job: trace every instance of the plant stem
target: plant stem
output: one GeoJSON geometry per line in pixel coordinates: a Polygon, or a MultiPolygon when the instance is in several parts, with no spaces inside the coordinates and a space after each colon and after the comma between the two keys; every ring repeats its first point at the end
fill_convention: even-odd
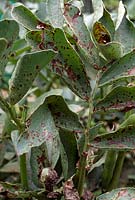
{"type": "Polygon", "coordinates": [[[109,191],[113,189],[117,188],[119,180],[121,173],[122,168],[125,156],[125,152],[120,152],[119,151],[118,156],[115,167],[112,180],[111,181],[109,185],[108,190],[109,191]]]}
{"type": "Polygon", "coordinates": [[[24,154],[19,157],[20,167],[21,181],[21,182],[23,189],[27,190],[28,188],[27,174],[26,163],[26,154],[24,154]]]}
{"type": "MultiPolygon", "coordinates": [[[[14,109],[7,103],[5,99],[0,96],[0,105],[3,110],[4,111],[10,116],[11,120],[13,120],[17,127],[20,134],[23,133],[24,129],[24,126],[22,122],[17,118],[17,114],[15,110],[16,109],[14,109]]],[[[19,157],[20,166],[20,170],[21,178],[22,186],[24,189],[28,189],[27,175],[26,162],[26,154],[24,154],[19,157]]]]}
{"type": "Polygon", "coordinates": [[[104,190],[106,191],[111,180],[113,176],[114,168],[115,168],[116,160],[117,152],[113,150],[109,150],[107,153],[105,162],[104,167],[102,178],[102,186],[103,190],[104,190]]]}

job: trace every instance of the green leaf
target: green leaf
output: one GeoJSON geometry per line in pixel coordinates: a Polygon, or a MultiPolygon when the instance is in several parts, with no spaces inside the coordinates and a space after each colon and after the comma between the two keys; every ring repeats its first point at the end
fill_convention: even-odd
{"type": "Polygon", "coordinates": [[[126,15],[127,15],[126,11],[125,14],[120,25],[116,31],[115,33],[114,40],[119,42],[124,48],[124,52],[125,54],[129,52],[135,48],[135,27],[133,23],[128,19],[126,15]]]}
{"type": "Polygon", "coordinates": [[[135,194],[135,188],[132,188],[129,187],[125,188],[121,188],[113,190],[110,192],[108,192],[99,196],[98,198],[97,196],[97,200],[108,200],[112,199],[113,200],[113,199],[118,200],[134,200],[135,194]]]}
{"type": "Polygon", "coordinates": [[[46,145],[44,142],[41,146],[35,147],[32,148],[30,153],[29,166],[28,177],[29,175],[29,180],[31,180],[32,184],[30,185],[34,184],[37,188],[42,187],[42,185],[40,181],[40,178],[39,178],[43,169],[43,168],[50,167],[51,165],[51,163],[49,163],[48,155],[47,152],[46,145]]]}
{"type": "Polygon", "coordinates": [[[103,15],[99,20],[106,28],[109,32],[111,36],[111,40],[115,39],[114,38],[115,28],[114,23],[109,12],[104,8],[103,15]]]}
{"type": "Polygon", "coordinates": [[[135,124],[135,114],[131,114],[121,125],[120,123],[120,128],[125,128],[126,126],[133,125],[135,124]]]}
{"type": "Polygon", "coordinates": [[[65,6],[65,8],[64,15],[66,20],[74,34],[76,39],[77,40],[75,45],[78,45],[78,53],[80,56],[85,66],[87,71],[90,71],[90,76],[92,80],[94,77],[93,73],[96,74],[96,72],[94,72],[94,68],[93,65],[95,64],[99,64],[99,57],[97,49],[93,43],[93,42],[91,39],[90,33],[86,26],[84,22],[83,16],[80,10],[76,7],[69,3],[68,5],[68,2],[65,6]]]}
{"type": "Polygon", "coordinates": [[[92,3],[94,11],[93,20],[93,24],[100,19],[103,15],[104,9],[103,8],[103,4],[102,0],[92,0],[92,3]]]}
{"type": "Polygon", "coordinates": [[[2,51],[0,54],[0,77],[3,74],[5,67],[8,61],[8,56],[11,52],[12,48],[12,45],[14,41],[17,37],[19,33],[19,27],[17,23],[13,20],[3,20],[1,21],[0,22],[0,38],[5,38],[3,39],[1,39],[0,49],[1,49],[0,51],[2,51]],[[3,52],[2,50],[3,47],[3,52]],[[3,40],[5,39],[5,41],[3,40]]]}
{"type": "Polygon", "coordinates": [[[62,8],[63,7],[65,6],[61,4],[63,4],[61,0],[55,0],[55,2],[54,4],[54,0],[50,0],[46,2],[46,12],[48,21],[49,21],[54,28],[62,28],[64,24],[64,20],[62,8]]]}
{"type": "Polygon", "coordinates": [[[54,35],[54,40],[60,54],[61,61],[62,59],[64,64],[60,63],[57,64],[57,60],[55,60],[54,67],[56,71],[60,71],[60,76],[62,76],[62,77],[73,91],[84,100],[88,100],[90,95],[91,90],[89,81],[85,71],[84,66],[80,58],[77,53],[67,40],[65,35],[63,31],[59,29],[56,29],[54,35]],[[63,64],[65,65],[63,68],[63,64]]]}
{"type": "Polygon", "coordinates": [[[135,87],[129,87],[119,86],[115,88],[100,101],[96,104],[95,105],[95,111],[102,110],[106,111],[107,110],[115,109],[120,110],[127,111],[131,109],[135,108],[135,87]]]}
{"type": "Polygon", "coordinates": [[[63,166],[63,171],[65,174],[65,179],[67,179],[71,177],[75,173],[76,169],[76,164],[78,160],[78,156],[77,143],[76,139],[75,134],[72,133],[74,132],[63,130],[64,129],[60,129],[59,134],[60,132],[60,138],[62,143],[67,156],[67,163],[63,163],[66,161],[61,159],[62,167],[64,164],[68,165],[67,174],[66,176],[66,174],[64,170],[66,169],[63,166]]]}
{"type": "Polygon", "coordinates": [[[100,50],[104,56],[108,61],[113,61],[118,59],[123,56],[123,49],[121,44],[117,42],[110,42],[106,44],[99,44],[98,46],[100,50]]]}
{"type": "Polygon", "coordinates": [[[81,12],[78,8],[70,4],[66,4],[65,7],[64,15],[67,22],[75,35],[76,36],[78,40],[77,42],[81,47],[90,52],[91,50],[91,46],[92,48],[93,44],[91,40],[90,33],[87,28],[84,22],[82,13],[81,12]]]}
{"type": "Polygon", "coordinates": [[[32,85],[33,82],[40,70],[44,67],[49,63],[56,53],[54,51],[50,50],[43,50],[45,51],[40,51],[32,53],[29,53],[25,55],[18,61],[15,69],[12,75],[11,79],[9,83],[9,88],[10,92],[9,95],[9,99],[11,104],[16,104],[26,93],[32,85]]]}
{"type": "Polygon", "coordinates": [[[126,76],[126,75],[131,76],[135,74],[135,52],[133,49],[133,51],[127,54],[116,61],[112,64],[107,66],[107,67],[111,67],[106,71],[104,72],[101,78],[99,83],[101,86],[108,83],[112,82],[119,78],[126,76]]]}
{"type": "Polygon", "coordinates": [[[38,25],[40,22],[36,16],[27,8],[23,5],[20,5],[13,7],[12,11],[12,15],[17,22],[21,24],[26,28],[30,30],[36,30],[38,25]]]}
{"type": "Polygon", "coordinates": [[[34,46],[34,49],[38,50],[43,49],[41,50],[46,49],[55,49],[54,43],[53,32],[52,32],[49,30],[45,29],[44,32],[44,33],[41,31],[29,31],[26,35],[26,39],[30,46],[31,45],[33,48],[34,46]],[[43,39],[44,37],[44,41],[43,39]]]}
{"type": "Polygon", "coordinates": [[[91,145],[97,148],[104,149],[110,149],[122,151],[125,150],[133,150],[135,147],[135,128],[134,124],[133,126],[130,125],[123,128],[119,128],[117,131],[105,134],[97,137],[92,141],[91,145]]]}
{"type": "Polygon", "coordinates": [[[55,166],[58,160],[60,153],[59,142],[60,144],[59,138],[59,134],[54,122],[53,117],[46,103],[45,103],[39,107],[32,115],[27,121],[26,124],[27,128],[25,133],[23,133],[18,137],[15,139],[13,138],[15,133],[16,132],[12,132],[12,140],[16,142],[13,142],[17,153],[19,155],[29,152],[32,147],[37,147],[44,143],[45,143],[47,151],[49,162],[53,167],[55,166]]]}
{"type": "Polygon", "coordinates": [[[23,5],[16,5],[18,6],[14,6],[12,10],[12,15],[16,21],[25,27],[26,29],[30,30],[34,30],[41,29],[39,30],[51,28],[50,25],[46,24],[38,19],[36,15],[34,14],[27,8],[23,5]]]}
{"type": "Polygon", "coordinates": [[[3,38],[0,38],[0,59],[2,57],[3,53],[6,48],[7,44],[7,40],[3,38]]]}
{"type": "Polygon", "coordinates": [[[61,129],[63,130],[63,133],[69,131],[67,132],[72,132],[72,134],[78,133],[78,132],[82,131],[82,127],[78,119],[77,115],[70,110],[69,109],[66,104],[63,98],[60,96],[61,90],[55,90],[57,91],[52,91],[42,95],[32,104],[30,109],[28,112],[28,117],[26,123],[26,132],[21,135],[18,137],[15,132],[12,132],[12,138],[17,154],[20,155],[24,153],[29,152],[32,147],[37,147],[44,143],[45,143],[47,149],[48,159],[52,166],[55,166],[60,154],[61,143],[59,138],[59,134],[58,130],[61,129]]]}

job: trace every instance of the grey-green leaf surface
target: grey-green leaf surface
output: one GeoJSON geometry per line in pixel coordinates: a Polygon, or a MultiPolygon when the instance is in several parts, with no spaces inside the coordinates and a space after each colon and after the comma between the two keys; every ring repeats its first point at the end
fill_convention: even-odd
{"type": "Polygon", "coordinates": [[[123,48],[121,44],[117,42],[110,42],[106,44],[100,44],[98,45],[100,50],[104,56],[108,61],[113,61],[118,59],[123,56],[123,48]]]}
{"type": "Polygon", "coordinates": [[[13,7],[12,11],[12,15],[15,20],[26,28],[26,29],[31,30],[36,30],[40,29],[40,30],[44,29],[48,29],[49,28],[50,30],[51,26],[50,25],[43,22],[39,20],[37,16],[31,12],[28,8],[23,5],[18,5],[14,7],[13,7]]]}
{"type": "Polygon", "coordinates": [[[56,62],[54,64],[54,69],[56,66],[56,71],[60,71],[60,74],[74,92],[83,99],[86,100],[88,100],[90,96],[91,89],[90,85],[89,80],[85,71],[84,65],[83,64],[79,56],[75,50],[68,41],[63,31],[59,29],[56,29],[54,35],[54,40],[60,54],[61,60],[63,60],[63,63],[59,63],[59,65],[55,65],[57,64],[57,59],[56,62]],[[63,68],[63,64],[66,65],[63,68]]]}
{"type": "Polygon", "coordinates": [[[109,32],[111,36],[111,40],[112,42],[114,38],[115,28],[114,23],[109,12],[104,8],[103,15],[99,20],[107,29],[109,32]]]}
{"type": "Polygon", "coordinates": [[[2,56],[5,49],[7,45],[7,40],[3,38],[0,38],[0,59],[1,57],[2,56]]]}
{"type": "Polygon", "coordinates": [[[46,6],[47,18],[48,20],[54,28],[62,28],[64,24],[64,20],[62,7],[63,7],[65,6],[61,4],[63,4],[61,0],[55,0],[55,2],[54,4],[54,0],[50,0],[46,2],[46,6]]]}
{"type": "MultiPolygon", "coordinates": [[[[53,167],[55,166],[58,160],[60,154],[59,141],[59,134],[54,122],[53,117],[49,109],[47,104],[45,103],[38,108],[27,121],[26,124],[27,127],[26,132],[22,133],[19,137],[15,139],[15,143],[14,141],[16,151],[18,155],[21,155],[25,153],[29,152],[32,147],[36,147],[39,146],[44,143],[46,144],[47,151],[49,162],[53,167]]],[[[14,136],[15,132],[12,132],[12,139],[14,136]]]]}
{"type": "Polygon", "coordinates": [[[66,20],[73,32],[77,40],[76,45],[78,45],[78,52],[86,67],[90,72],[90,77],[93,78],[93,73],[96,74],[96,72],[94,72],[94,64],[100,65],[99,64],[99,57],[97,49],[93,43],[93,42],[91,39],[90,33],[86,26],[84,22],[83,15],[80,10],[76,7],[69,3],[68,5],[68,2],[65,6],[65,8],[64,15],[66,20]]]}
{"type": "Polygon", "coordinates": [[[94,11],[93,20],[93,24],[100,19],[103,15],[104,10],[103,5],[103,4],[102,0],[92,0],[92,3],[94,11]]]}
{"type": "Polygon", "coordinates": [[[125,54],[129,52],[135,48],[135,27],[133,23],[134,22],[132,22],[128,19],[126,15],[128,14],[126,12],[125,14],[120,25],[116,31],[115,33],[114,40],[119,42],[120,43],[121,43],[124,48],[124,52],[125,54]]]}
{"type": "Polygon", "coordinates": [[[99,84],[102,85],[109,83],[116,79],[120,78],[124,76],[129,75],[129,76],[133,75],[135,70],[134,71],[135,65],[135,52],[134,50],[130,52],[114,62],[114,63],[108,66],[109,68],[108,70],[104,72],[100,80],[99,84]]]}
{"type": "Polygon", "coordinates": [[[30,107],[28,111],[28,118],[30,118],[30,117],[39,107],[40,106],[45,102],[48,104],[49,109],[52,114],[55,124],[57,127],[58,128],[62,128],[63,130],[67,130],[72,132],[75,133],[81,133],[83,130],[83,128],[80,122],[79,121],[78,116],[73,112],[69,109],[66,103],[61,95],[62,95],[62,91],[60,90],[53,90],[44,94],[38,98],[36,100],[30,107]]]}
{"type": "Polygon", "coordinates": [[[108,192],[99,196],[98,198],[97,196],[97,200],[112,200],[110,199],[115,200],[134,200],[135,194],[135,188],[132,188],[129,187],[125,188],[120,188],[113,190],[110,192],[108,192]]]}
{"type": "Polygon", "coordinates": [[[119,86],[115,88],[109,93],[100,101],[95,104],[95,111],[101,110],[105,110],[104,111],[113,109],[127,111],[131,109],[135,108],[135,87],[127,87],[123,86],[119,86]]]}
{"type": "MultiPolygon", "coordinates": [[[[19,27],[16,21],[12,20],[7,20],[8,19],[4,20],[1,20],[0,23],[0,38],[4,38],[6,40],[0,43],[2,43],[4,43],[3,46],[4,44],[3,48],[4,47],[3,51],[1,55],[0,62],[0,74],[1,76],[4,72],[5,67],[8,61],[8,56],[11,52],[12,48],[12,45],[14,41],[17,37],[19,33],[19,27]]],[[[2,49],[2,45],[2,44],[1,45],[0,49],[1,47],[2,49]]]]}
{"type": "Polygon", "coordinates": [[[10,80],[9,85],[9,91],[10,89],[9,97],[10,103],[13,104],[17,103],[26,93],[32,85],[33,82],[40,70],[48,64],[53,58],[56,53],[54,51],[50,50],[43,50],[45,51],[40,51],[32,53],[29,53],[25,55],[18,61],[15,69],[10,80]]]}
{"type": "Polygon", "coordinates": [[[34,186],[38,187],[42,187],[42,185],[39,178],[43,169],[43,168],[50,167],[51,165],[51,163],[49,163],[48,155],[46,147],[46,145],[44,142],[41,146],[35,147],[32,148],[30,153],[29,158],[28,166],[29,166],[28,170],[28,174],[29,182],[31,179],[31,185],[34,184],[34,186]]]}
{"type": "MultiPolygon", "coordinates": [[[[65,152],[67,156],[67,161],[69,162],[65,163],[62,162],[66,162],[65,161],[61,159],[62,166],[64,166],[64,164],[67,164],[68,165],[67,174],[65,174],[65,179],[67,179],[71,177],[75,173],[76,169],[76,164],[78,160],[78,156],[77,143],[76,138],[74,133],[73,135],[73,132],[61,129],[59,132],[60,134],[60,138],[64,148],[65,152]]],[[[63,170],[65,169],[64,167],[63,170]]]]}
{"type": "Polygon", "coordinates": [[[36,16],[27,8],[23,5],[20,5],[13,7],[12,11],[12,15],[16,21],[23,25],[26,28],[30,30],[36,30],[38,25],[40,22],[36,16]]]}
{"type": "Polygon", "coordinates": [[[119,128],[117,131],[105,134],[97,137],[92,141],[91,145],[97,148],[104,149],[110,149],[123,151],[124,150],[134,150],[135,148],[135,128],[134,124],[133,126],[130,125],[123,128],[119,128]]]}

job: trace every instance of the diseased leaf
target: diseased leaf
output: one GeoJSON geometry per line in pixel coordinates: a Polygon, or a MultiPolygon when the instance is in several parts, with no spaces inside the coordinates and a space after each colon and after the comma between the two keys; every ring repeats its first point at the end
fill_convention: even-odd
{"type": "Polygon", "coordinates": [[[123,128],[119,128],[117,131],[105,134],[97,137],[92,141],[91,145],[97,148],[106,149],[112,149],[121,151],[126,150],[134,150],[135,148],[135,134],[134,129],[135,131],[135,127],[134,125],[132,126],[130,125],[123,128]]]}
{"type": "Polygon", "coordinates": [[[135,48],[135,27],[133,23],[134,22],[132,22],[128,19],[126,15],[128,14],[125,12],[124,16],[121,22],[121,23],[115,33],[114,40],[119,42],[124,48],[123,47],[124,51],[125,54],[129,52],[135,48]]]}
{"type": "Polygon", "coordinates": [[[123,49],[120,43],[116,42],[110,42],[106,44],[99,44],[98,46],[100,50],[104,56],[108,61],[113,61],[118,59],[123,56],[123,49]]]}
{"type": "Polygon", "coordinates": [[[135,67],[135,52],[134,50],[124,56],[117,60],[112,64],[108,66],[108,70],[104,72],[101,78],[99,83],[101,86],[105,84],[110,83],[114,81],[119,78],[121,78],[127,75],[130,76],[134,75],[135,73],[134,71],[135,67]]]}
{"type": "Polygon", "coordinates": [[[113,190],[110,192],[108,192],[99,196],[98,198],[97,196],[97,200],[107,200],[111,199],[114,200],[112,199],[119,200],[134,200],[135,194],[135,189],[133,188],[128,187],[126,188],[120,188],[113,190]]]}
{"type": "Polygon", "coordinates": [[[65,4],[65,8],[64,15],[66,20],[72,30],[76,39],[75,45],[77,45],[77,51],[81,58],[85,66],[87,71],[89,71],[89,75],[91,79],[94,79],[94,77],[96,73],[94,70],[94,64],[100,65],[99,64],[99,55],[97,49],[93,43],[92,39],[91,38],[90,33],[86,26],[84,22],[83,15],[80,10],[76,7],[69,3],[67,3],[65,4]]]}
{"type": "Polygon", "coordinates": [[[0,56],[0,79],[1,77],[4,72],[5,67],[8,61],[8,56],[11,52],[12,48],[12,45],[14,41],[17,37],[19,33],[19,27],[17,23],[13,20],[6,20],[8,19],[0,21],[0,37],[1,39],[0,50],[1,48],[0,53],[1,51],[0,56]]]}
{"type": "MultiPolygon", "coordinates": [[[[26,124],[27,128],[25,133],[23,133],[16,139],[11,139],[14,141],[15,140],[14,144],[16,151],[18,155],[21,155],[25,153],[29,152],[32,147],[36,147],[39,146],[44,143],[46,144],[47,151],[49,162],[53,167],[55,166],[58,160],[60,154],[59,143],[59,136],[58,131],[56,127],[52,116],[47,104],[44,104],[39,107],[27,121],[26,124]]],[[[15,132],[12,132],[12,138],[14,137],[15,132]]]]}
{"type": "Polygon", "coordinates": [[[111,41],[111,37],[109,32],[104,25],[100,22],[95,22],[93,26],[93,34],[95,39],[98,44],[105,44],[110,42],[111,41]]]}
{"type": "Polygon", "coordinates": [[[20,155],[24,153],[29,152],[32,147],[37,147],[44,143],[45,143],[47,151],[47,156],[48,160],[51,165],[51,166],[55,166],[60,154],[61,143],[60,140],[58,130],[62,129],[64,135],[64,131],[67,132],[71,132],[74,136],[74,134],[79,132],[82,131],[82,127],[78,119],[77,115],[70,110],[68,108],[65,102],[61,96],[60,97],[61,90],[55,90],[57,91],[52,91],[39,97],[33,104],[28,112],[28,117],[26,123],[26,132],[19,136],[20,137],[16,136],[16,132],[12,132],[12,138],[17,154],[20,155]],[[57,93],[58,95],[55,94],[57,93]]]}
{"type": "MultiPolygon", "coordinates": [[[[78,156],[77,143],[75,135],[73,132],[67,131],[62,129],[61,128],[59,132],[60,134],[60,138],[62,143],[67,156],[67,159],[68,163],[66,163],[68,167],[67,171],[67,175],[65,174],[66,175],[65,179],[67,179],[71,177],[75,173],[76,169],[76,164],[78,160],[78,156]]],[[[61,158],[61,162],[63,166],[64,165],[63,162],[64,162],[61,158]]]]}
{"type": "Polygon", "coordinates": [[[49,49],[56,49],[54,45],[53,31],[52,33],[51,31],[46,29],[46,30],[43,31],[45,32],[39,31],[29,31],[26,35],[26,39],[30,46],[31,45],[33,48],[34,46],[34,49],[38,50],[42,49],[40,50],[49,49]]]}
{"type": "Polygon", "coordinates": [[[110,35],[112,42],[114,38],[115,28],[114,23],[109,12],[104,8],[103,15],[99,20],[106,28],[109,32],[110,34],[110,35]]]}
{"type": "Polygon", "coordinates": [[[54,28],[62,28],[64,24],[64,19],[63,14],[62,7],[64,7],[64,5],[62,5],[62,1],[60,0],[55,0],[55,2],[54,4],[54,0],[50,0],[46,2],[46,12],[48,21],[49,21],[54,28]]]}
{"type": "Polygon", "coordinates": [[[40,21],[36,16],[35,14],[34,14],[27,8],[23,5],[16,5],[18,6],[14,6],[12,10],[12,15],[15,20],[29,30],[34,30],[41,29],[39,30],[46,29],[50,28],[50,25],[46,24],[45,23],[40,21]]]}
{"type": "Polygon", "coordinates": [[[77,43],[83,48],[88,51],[90,51],[93,45],[92,46],[91,36],[90,38],[90,33],[87,28],[84,22],[82,13],[81,12],[78,8],[69,3],[66,3],[65,6],[64,15],[66,20],[73,32],[77,38],[78,39],[77,43]]]}
{"type": "Polygon", "coordinates": [[[95,111],[102,110],[106,111],[107,110],[115,109],[120,110],[127,111],[131,109],[135,108],[135,87],[129,87],[119,86],[115,88],[108,94],[108,95],[103,98],[105,99],[103,99],[96,104],[95,105],[95,111]]]}
{"type": "Polygon", "coordinates": [[[42,173],[43,168],[48,167],[50,167],[51,163],[49,163],[48,154],[46,147],[46,144],[44,143],[40,146],[32,148],[29,156],[29,172],[28,170],[29,176],[29,180],[31,180],[31,185],[33,184],[37,187],[42,187],[42,185],[40,181],[41,171],[42,173]]]}
{"type": "Polygon", "coordinates": [[[91,90],[89,81],[85,71],[84,66],[79,56],[67,40],[62,30],[58,29],[56,29],[54,35],[54,40],[57,47],[59,51],[60,55],[60,60],[63,61],[62,63],[57,60],[54,61],[54,66],[52,67],[56,68],[55,70],[59,72],[59,74],[66,82],[75,93],[83,99],[86,100],[88,100],[90,95],[91,90]]]}
{"type": "Polygon", "coordinates": [[[29,53],[23,56],[17,63],[17,65],[13,73],[9,83],[9,88],[10,92],[9,95],[9,99],[11,104],[16,104],[26,93],[32,85],[33,82],[40,70],[44,67],[49,63],[56,53],[54,51],[50,50],[43,50],[45,51],[40,51],[32,53],[29,53]]]}

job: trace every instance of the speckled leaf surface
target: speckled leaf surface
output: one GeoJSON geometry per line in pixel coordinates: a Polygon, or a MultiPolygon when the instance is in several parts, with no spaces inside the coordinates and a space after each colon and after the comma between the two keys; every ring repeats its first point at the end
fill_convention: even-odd
{"type": "Polygon", "coordinates": [[[115,88],[111,91],[111,92],[95,105],[95,111],[102,110],[106,111],[107,110],[115,109],[120,110],[127,111],[131,109],[135,108],[135,87],[129,87],[119,86],[115,88]]]}
{"type": "MultiPolygon", "coordinates": [[[[64,100],[60,95],[56,95],[56,93],[58,94],[62,91],[58,90],[57,91],[49,92],[48,94],[41,96],[32,104],[30,109],[28,112],[28,117],[26,123],[26,132],[21,135],[18,139],[14,138],[13,140],[16,147],[15,147],[18,155],[20,155],[27,152],[33,147],[39,146],[45,142],[48,150],[48,156],[49,160],[54,157],[51,156],[57,157],[53,159],[56,161],[58,157],[59,153],[59,134],[58,132],[59,128],[72,132],[72,134],[78,133],[81,129],[82,132],[82,127],[78,119],[78,116],[70,110],[64,100]],[[55,154],[56,152],[57,156],[55,154]]],[[[14,132],[13,131],[12,136],[14,136],[14,132]]]]}
{"type": "MultiPolygon", "coordinates": [[[[36,147],[41,145],[41,144],[45,143],[46,145],[48,156],[49,161],[54,167],[59,157],[60,150],[59,149],[59,134],[54,122],[53,117],[47,105],[48,104],[44,104],[39,107],[27,121],[26,123],[27,129],[26,127],[26,132],[22,133],[18,138],[14,139],[11,139],[16,142],[13,142],[17,153],[19,155],[29,152],[32,147],[36,147]]],[[[15,133],[13,131],[12,134],[12,138],[13,138],[15,133]]]]}
{"type": "Polygon", "coordinates": [[[66,20],[74,34],[74,36],[76,39],[76,45],[78,45],[78,52],[86,67],[90,72],[90,77],[92,78],[93,77],[93,73],[97,73],[95,72],[94,71],[94,67],[92,67],[96,64],[99,65],[99,54],[97,50],[97,49],[93,43],[93,42],[91,39],[90,33],[86,26],[84,22],[83,15],[80,10],[76,7],[69,3],[66,3],[65,6],[64,15],[66,20]]]}
{"type": "Polygon", "coordinates": [[[62,7],[64,7],[64,5],[62,5],[62,1],[60,0],[55,0],[55,2],[54,4],[54,0],[50,0],[46,2],[46,6],[47,18],[48,20],[54,28],[62,28],[64,24],[64,20],[62,7]]]}
{"type": "Polygon", "coordinates": [[[67,22],[77,38],[78,38],[78,41],[77,41],[81,47],[82,47],[88,51],[89,50],[91,50],[91,46],[93,46],[90,35],[90,33],[87,28],[84,22],[82,13],[81,12],[78,8],[69,3],[66,3],[64,9],[65,7],[64,14],[65,18],[67,22]]]}
{"type": "Polygon", "coordinates": [[[38,18],[27,8],[23,5],[17,5],[19,6],[15,6],[12,11],[12,15],[16,21],[23,25],[26,28],[30,30],[34,30],[38,28],[35,28],[38,26],[39,22],[38,18]]]}
{"type": "Polygon", "coordinates": [[[134,200],[135,198],[135,188],[130,188],[126,187],[128,188],[121,188],[113,190],[110,192],[104,193],[106,194],[100,195],[98,198],[97,196],[97,200],[134,200]]]}
{"type": "Polygon", "coordinates": [[[43,50],[45,51],[40,51],[32,53],[29,53],[25,55],[18,61],[15,69],[10,80],[9,84],[9,88],[10,92],[9,97],[10,103],[13,104],[17,103],[26,93],[32,85],[33,82],[40,70],[48,64],[53,58],[56,53],[54,51],[50,50],[43,50]]]}
{"type": "MultiPolygon", "coordinates": [[[[72,133],[72,132],[65,130],[61,129],[59,132],[60,134],[60,138],[64,148],[65,152],[67,156],[67,162],[66,164],[68,165],[67,174],[65,177],[67,179],[71,177],[75,173],[76,169],[76,164],[78,160],[78,156],[77,143],[76,139],[75,134],[72,133]]],[[[61,159],[62,167],[64,164],[64,160],[61,159]]],[[[63,168],[63,172],[64,170],[66,168],[63,168]]]]}
{"type": "Polygon", "coordinates": [[[99,136],[92,141],[91,145],[97,148],[106,149],[111,149],[124,151],[122,150],[134,150],[135,148],[135,126],[132,126],[130,125],[123,128],[118,129],[117,131],[106,134],[99,136]]]}
{"type": "Polygon", "coordinates": [[[40,29],[40,30],[44,29],[48,28],[46,29],[50,28],[50,25],[47,24],[39,20],[37,16],[34,14],[27,8],[23,5],[18,5],[14,7],[13,7],[12,11],[12,15],[15,20],[29,30],[35,30],[40,29]]]}
{"type": "MultiPolygon", "coordinates": [[[[43,169],[43,168],[48,167],[52,166],[51,165],[51,163],[49,163],[48,155],[47,152],[46,145],[44,142],[41,146],[35,147],[32,148],[30,153],[28,155],[29,159],[28,160],[29,162],[27,164],[28,174],[28,178],[30,186],[33,187],[42,187],[42,185],[40,181],[40,178],[39,178],[43,169]]],[[[32,188],[34,189],[36,188],[32,188]]]]}
{"type": "Polygon", "coordinates": [[[56,29],[54,35],[54,40],[60,54],[60,57],[63,62],[64,63],[59,62],[59,60],[55,60],[53,68],[55,68],[55,70],[59,72],[59,74],[67,83],[74,92],[83,99],[86,100],[88,100],[90,95],[91,89],[89,81],[83,64],[79,56],[72,46],[70,44],[66,38],[66,37],[63,31],[59,29],[56,29]]]}
{"type": "MultiPolygon", "coordinates": [[[[17,23],[15,22],[17,21],[11,20],[6,20],[8,19],[0,21],[0,38],[3,38],[7,41],[2,41],[5,43],[4,46],[5,46],[1,55],[0,62],[0,74],[3,74],[5,67],[8,61],[8,56],[11,52],[12,48],[12,45],[14,41],[17,37],[19,33],[19,27],[17,23]],[[7,45],[5,44],[7,43],[7,45]]],[[[1,46],[0,48],[2,48],[2,43],[1,46]]]]}
{"type": "Polygon", "coordinates": [[[39,49],[37,50],[43,49],[41,50],[46,49],[55,49],[54,43],[53,32],[49,30],[45,29],[44,32],[40,31],[29,31],[26,35],[26,39],[29,45],[30,45],[35,49],[39,49]]]}
{"type": "Polygon", "coordinates": [[[114,40],[120,42],[124,48],[124,52],[125,54],[129,52],[135,48],[135,27],[133,23],[134,22],[132,22],[128,19],[126,15],[127,15],[126,11],[125,14],[118,28],[115,33],[114,40]]]}
{"type": "Polygon", "coordinates": [[[111,36],[111,40],[115,39],[114,38],[115,28],[114,23],[109,12],[104,8],[103,15],[99,20],[103,25],[104,23],[104,25],[107,29],[108,30],[109,30],[111,36]]]}
{"type": "Polygon", "coordinates": [[[135,52],[134,50],[129,53],[125,55],[109,66],[108,65],[109,69],[108,70],[104,72],[100,80],[99,84],[102,85],[109,83],[116,79],[120,78],[127,75],[130,76],[134,75],[135,74],[134,70],[135,72],[135,52]]]}
{"type": "Polygon", "coordinates": [[[55,124],[57,128],[62,128],[62,129],[70,131],[74,133],[79,133],[83,131],[82,125],[81,124],[78,119],[78,116],[68,108],[68,106],[61,95],[62,93],[62,91],[60,90],[53,90],[49,92],[44,94],[41,96],[31,105],[29,110],[28,111],[28,118],[30,118],[30,117],[38,108],[40,106],[45,102],[47,103],[49,109],[52,114],[55,124]]]}
{"type": "Polygon", "coordinates": [[[98,45],[100,50],[105,57],[108,61],[113,61],[118,59],[123,56],[123,49],[121,44],[117,42],[108,42],[110,43],[99,45],[98,45]]]}

